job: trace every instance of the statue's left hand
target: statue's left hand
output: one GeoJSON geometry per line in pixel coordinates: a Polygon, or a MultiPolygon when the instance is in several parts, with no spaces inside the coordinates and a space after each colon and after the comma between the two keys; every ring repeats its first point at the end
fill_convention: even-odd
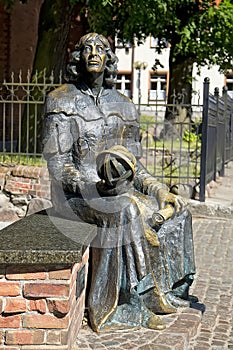
{"type": "Polygon", "coordinates": [[[187,201],[182,197],[178,195],[173,195],[175,194],[171,193],[164,189],[159,189],[157,193],[157,198],[159,205],[160,209],[161,209],[165,207],[165,205],[170,204],[174,207],[175,213],[176,215],[180,215],[187,207],[187,201]]]}

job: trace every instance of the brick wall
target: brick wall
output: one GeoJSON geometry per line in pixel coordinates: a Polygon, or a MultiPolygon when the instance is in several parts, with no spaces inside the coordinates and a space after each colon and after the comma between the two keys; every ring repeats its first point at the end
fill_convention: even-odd
{"type": "Polygon", "coordinates": [[[47,199],[50,199],[50,184],[48,171],[46,167],[39,167],[31,166],[17,165],[13,167],[8,167],[4,166],[0,167],[0,189],[8,193],[15,195],[29,195],[33,197],[39,197],[47,199]]]}
{"type": "Polygon", "coordinates": [[[10,14],[5,11],[4,9],[4,5],[0,2],[0,20],[1,26],[0,47],[0,81],[9,74],[9,58],[8,60],[9,54],[10,34],[10,14]]]}
{"type": "Polygon", "coordinates": [[[83,256],[81,263],[76,263],[71,266],[37,265],[13,265],[1,266],[0,285],[0,350],[72,350],[76,338],[81,325],[84,312],[85,298],[85,291],[87,275],[87,268],[89,252],[87,249],[83,256]],[[77,279],[82,288],[78,288],[76,280],[77,279]],[[79,275],[80,271],[84,271],[83,273],[79,275]]]}

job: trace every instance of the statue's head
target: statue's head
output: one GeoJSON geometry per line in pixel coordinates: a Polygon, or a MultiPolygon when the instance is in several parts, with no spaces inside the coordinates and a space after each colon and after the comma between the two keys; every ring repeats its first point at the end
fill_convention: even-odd
{"type": "Polygon", "coordinates": [[[105,84],[110,86],[114,84],[116,78],[117,72],[117,63],[118,59],[111,49],[110,45],[107,39],[102,35],[95,33],[91,33],[84,35],[76,45],[75,50],[71,53],[70,60],[67,66],[67,72],[66,77],[68,81],[76,82],[82,80],[83,76],[87,73],[96,72],[100,72],[104,71],[104,76],[105,84]]]}

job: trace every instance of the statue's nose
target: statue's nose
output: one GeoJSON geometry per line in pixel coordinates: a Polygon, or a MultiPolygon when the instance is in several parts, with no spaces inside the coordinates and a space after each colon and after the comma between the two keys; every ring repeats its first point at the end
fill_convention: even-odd
{"type": "Polygon", "coordinates": [[[92,56],[96,56],[97,55],[97,51],[95,46],[92,46],[91,53],[92,56]]]}

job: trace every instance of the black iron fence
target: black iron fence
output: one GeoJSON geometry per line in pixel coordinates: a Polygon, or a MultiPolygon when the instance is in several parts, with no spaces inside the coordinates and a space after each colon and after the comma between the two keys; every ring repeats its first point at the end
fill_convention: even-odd
{"type": "MultiPolygon", "coordinates": [[[[178,184],[188,186],[191,192],[197,187],[199,191],[199,197],[200,201],[205,201],[205,188],[207,183],[216,178],[217,174],[224,175],[224,165],[233,159],[233,101],[224,89],[223,97],[220,97],[217,89],[213,96],[209,94],[209,80],[205,79],[203,105],[186,105],[182,103],[182,98],[176,99],[174,94],[174,101],[172,105],[158,103],[150,106],[150,112],[145,110],[141,114],[141,143],[144,151],[142,161],[148,171],[161,181],[167,183],[170,187],[178,184]],[[170,119],[164,119],[165,113],[170,119]]],[[[23,80],[21,72],[18,76],[12,75],[10,81],[4,81],[0,85],[0,162],[19,162],[25,164],[37,164],[42,163],[40,135],[41,119],[41,109],[44,103],[46,94],[52,89],[59,86],[61,82],[55,83],[52,75],[48,78],[45,71],[42,75],[33,77],[35,81],[31,82],[30,74],[23,80]]]]}
{"type": "Polygon", "coordinates": [[[233,160],[233,131],[232,127],[233,123],[233,101],[227,93],[227,89],[223,87],[223,94],[220,98],[218,89],[215,89],[215,95],[209,95],[209,87],[210,83],[207,77],[204,82],[203,106],[202,131],[201,162],[200,185],[200,201],[205,201],[205,186],[212,180],[216,180],[216,175],[224,176],[224,172],[225,164],[232,160],[233,160]]]}
{"type": "Polygon", "coordinates": [[[53,73],[48,77],[45,70],[34,75],[32,80],[30,70],[24,76],[22,72],[18,74],[12,73],[8,81],[4,80],[0,85],[0,160],[3,162],[20,162],[27,163],[41,162],[41,119],[42,109],[45,99],[47,93],[61,84],[62,80],[62,75],[60,75],[59,82],[55,83],[53,73]]]}

